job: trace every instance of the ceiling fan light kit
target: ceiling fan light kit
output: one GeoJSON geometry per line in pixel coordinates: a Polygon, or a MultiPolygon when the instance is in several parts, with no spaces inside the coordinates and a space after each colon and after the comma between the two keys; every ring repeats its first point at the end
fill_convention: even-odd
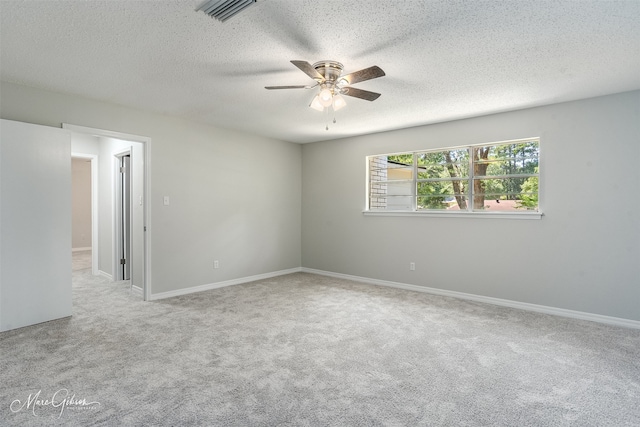
{"type": "Polygon", "coordinates": [[[342,76],[343,65],[336,61],[328,60],[316,62],[312,65],[305,61],[292,60],[291,63],[317,82],[313,85],[266,86],[267,90],[282,89],[309,89],[320,87],[319,91],[312,100],[309,107],[321,112],[331,108],[335,112],[346,106],[343,95],[359,98],[369,101],[373,101],[379,97],[379,93],[364,90],[351,87],[352,84],[384,76],[384,71],[377,65],[342,76]]]}
{"type": "Polygon", "coordinates": [[[341,94],[337,93],[339,94],[334,95],[333,98],[333,102],[332,106],[335,111],[337,111],[346,106],[346,102],[341,94]]]}
{"type": "Polygon", "coordinates": [[[333,90],[325,86],[320,92],[319,94],[319,98],[320,102],[323,106],[324,107],[328,107],[332,105],[333,94],[333,90]]]}
{"type": "Polygon", "coordinates": [[[321,112],[324,111],[324,107],[325,108],[322,104],[319,99],[319,94],[315,95],[312,101],[309,106],[311,108],[321,112]]]}

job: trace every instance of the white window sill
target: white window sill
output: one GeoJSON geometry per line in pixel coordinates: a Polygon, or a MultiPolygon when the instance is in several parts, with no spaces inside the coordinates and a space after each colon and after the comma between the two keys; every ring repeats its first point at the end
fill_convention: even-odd
{"type": "Polygon", "coordinates": [[[369,216],[393,216],[416,217],[458,218],[480,218],[499,219],[538,220],[542,218],[543,214],[542,212],[470,212],[450,211],[446,212],[432,211],[375,211],[365,210],[362,215],[369,216]]]}

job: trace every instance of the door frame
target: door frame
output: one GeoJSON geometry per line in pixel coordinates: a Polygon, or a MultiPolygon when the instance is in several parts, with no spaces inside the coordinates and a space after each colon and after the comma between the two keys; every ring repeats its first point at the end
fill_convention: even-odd
{"type": "Polygon", "coordinates": [[[144,248],[143,261],[144,265],[143,270],[143,299],[147,301],[151,300],[152,290],[151,261],[151,204],[149,201],[151,193],[151,153],[152,141],[149,137],[107,130],[63,123],[62,128],[74,132],[87,134],[100,137],[106,137],[123,140],[142,143],[144,168],[143,175],[143,213],[144,229],[143,236],[144,248]]]}
{"type": "MultiPolygon", "coordinates": [[[[121,271],[120,259],[125,258],[124,249],[121,245],[121,240],[123,236],[123,230],[125,226],[122,214],[124,209],[123,202],[123,188],[122,176],[120,169],[122,158],[127,156],[132,157],[132,148],[127,148],[113,153],[113,169],[114,169],[112,186],[112,206],[113,210],[112,215],[112,227],[113,235],[112,239],[113,257],[112,275],[114,281],[126,280],[121,271]]],[[[131,222],[132,207],[131,206],[131,184],[129,184],[128,194],[129,198],[128,214],[131,222]]],[[[130,231],[126,237],[129,240],[128,245],[129,251],[132,246],[132,237],[130,231]]],[[[126,253],[126,257],[130,268],[132,259],[131,253],[126,253]]],[[[130,288],[133,289],[133,281],[130,288]]],[[[129,232],[131,228],[129,223],[129,232]]],[[[130,173],[129,169],[126,173],[130,173]]]]}
{"type": "Polygon", "coordinates": [[[91,177],[91,227],[92,269],[92,275],[97,276],[98,274],[98,247],[99,249],[98,240],[98,192],[98,155],[71,152],[71,157],[73,158],[90,159],[91,177]]]}

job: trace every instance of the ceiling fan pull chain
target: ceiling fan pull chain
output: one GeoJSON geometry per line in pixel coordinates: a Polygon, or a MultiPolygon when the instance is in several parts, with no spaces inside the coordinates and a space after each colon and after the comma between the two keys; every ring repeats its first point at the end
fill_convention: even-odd
{"type": "Polygon", "coordinates": [[[329,129],[328,122],[329,124],[329,108],[325,108],[324,110],[325,112],[326,126],[325,130],[328,131],[329,129]]]}

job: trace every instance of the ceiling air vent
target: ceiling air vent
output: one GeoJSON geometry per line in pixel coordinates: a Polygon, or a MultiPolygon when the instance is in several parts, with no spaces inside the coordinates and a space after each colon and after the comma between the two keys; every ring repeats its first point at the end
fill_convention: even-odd
{"type": "Polygon", "coordinates": [[[206,14],[223,22],[234,16],[243,10],[247,8],[256,2],[256,0],[205,0],[195,11],[202,11],[206,14]]]}

